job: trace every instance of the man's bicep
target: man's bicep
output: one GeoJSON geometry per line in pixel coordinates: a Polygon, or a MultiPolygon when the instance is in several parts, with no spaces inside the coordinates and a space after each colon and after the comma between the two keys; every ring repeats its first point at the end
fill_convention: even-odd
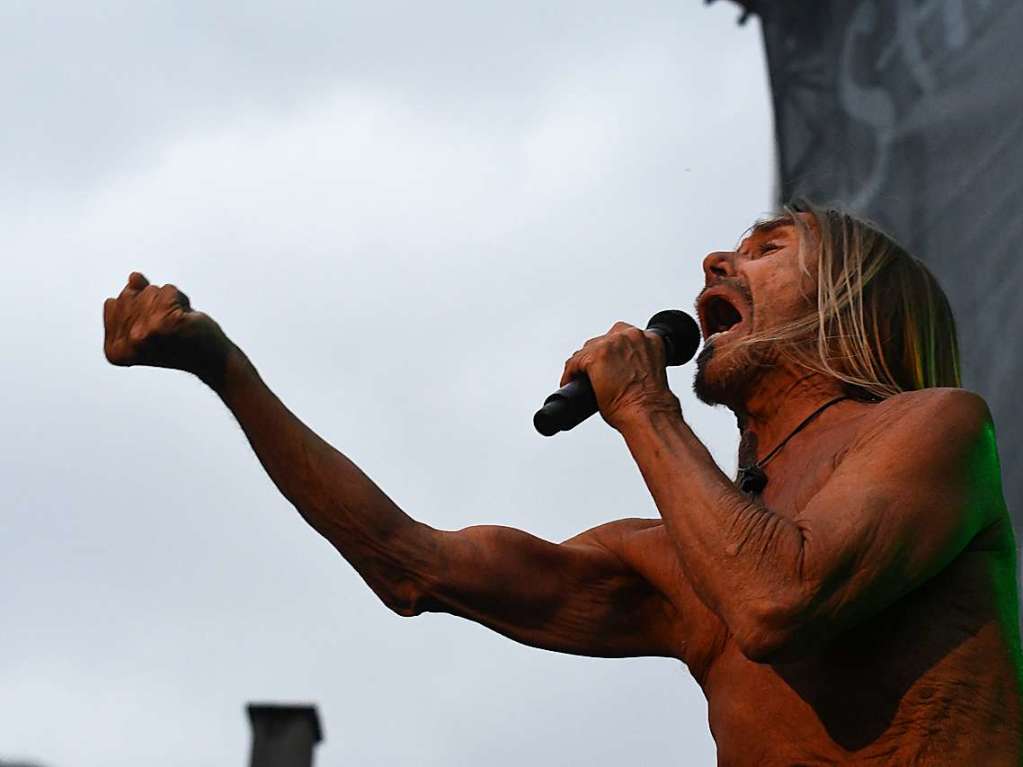
{"type": "Polygon", "coordinates": [[[873,435],[877,438],[860,442],[795,520],[803,536],[803,549],[799,564],[804,613],[826,634],[832,634],[879,611],[945,568],[991,520],[1000,494],[996,454],[990,417],[982,400],[963,391],[930,393],[928,403],[904,413],[873,435]]]}
{"type": "Polygon", "coordinates": [[[607,545],[607,539],[620,533],[610,528],[633,520],[598,527],[558,544],[508,527],[478,526],[441,534],[442,567],[430,589],[426,609],[452,613],[475,621],[525,644],[558,651],[595,656],[673,655],[672,632],[676,614],[671,602],[607,545]]]}

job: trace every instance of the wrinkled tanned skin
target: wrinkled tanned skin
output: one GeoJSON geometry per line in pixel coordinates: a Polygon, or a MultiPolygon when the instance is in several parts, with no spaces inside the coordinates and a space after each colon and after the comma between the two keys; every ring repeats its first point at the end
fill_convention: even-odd
{"type": "MultiPolygon", "coordinates": [[[[622,322],[588,342],[565,364],[562,382],[584,372],[592,381],[604,420],[621,434],[658,507],[658,519],[626,518],[594,528],[558,544],[506,526],[476,526],[457,531],[439,531],[406,515],[356,466],[302,423],[270,391],[244,353],[173,285],[155,286],[134,272],[121,293],[104,304],[105,356],[114,365],[147,365],[190,371],[207,383],[233,412],[270,478],[313,528],[329,540],[387,606],[405,617],[436,610],[474,620],[517,641],[545,649],[592,656],[666,656],[683,661],[708,699],[710,725],[721,765],[1018,765],[1021,761],[1021,666],[1018,628],[1015,543],[1002,496],[993,425],[984,400],[962,389],[927,389],[873,402],[848,399],[827,409],[770,461],[768,486],[757,498],[741,494],[693,433],[666,381],[661,339],[622,322]]],[[[736,346],[741,337],[805,313],[814,277],[797,266],[798,237],[790,225],[751,233],[736,250],[712,253],[703,261],[707,285],[698,304],[705,337],[714,335],[708,306],[715,296],[735,306],[742,321],[704,344],[697,381],[700,397],[735,411],[742,434],[740,461],[761,459],[818,406],[844,392],[840,383],[736,346]]]]}

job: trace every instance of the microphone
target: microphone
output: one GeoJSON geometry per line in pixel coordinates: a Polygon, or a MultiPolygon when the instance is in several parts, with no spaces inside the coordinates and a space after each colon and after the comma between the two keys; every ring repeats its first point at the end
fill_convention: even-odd
{"type": "MultiPolygon", "coordinates": [[[[589,379],[584,374],[577,377],[545,399],[543,407],[534,414],[533,422],[536,429],[542,436],[551,436],[561,431],[568,431],[598,411],[597,401],[589,379]]],[[[700,331],[696,322],[691,316],[680,310],[664,310],[654,315],[648,322],[646,329],[660,335],[664,342],[666,355],[665,366],[682,365],[693,357],[699,345],[700,331]]]]}

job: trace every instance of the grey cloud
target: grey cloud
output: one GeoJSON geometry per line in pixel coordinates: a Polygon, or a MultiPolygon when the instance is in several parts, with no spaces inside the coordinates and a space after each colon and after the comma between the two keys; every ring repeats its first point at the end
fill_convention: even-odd
{"type": "MultiPolygon", "coordinates": [[[[403,620],[388,613],[348,567],[275,493],[226,410],[196,382],[174,372],[110,368],[100,354],[100,305],[136,267],[158,282],[175,281],[243,346],[286,404],[361,465],[412,515],[447,529],[485,521],[516,525],[556,541],[613,517],[657,514],[619,438],[598,420],[550,441],[534,435],[529,419],[571,351],[621,318],[640,324],[657,309],[693,304],[702,253],[729,242],[769,204],[772,166],[766,85],[756,29],[735,27],[732,9],[663,1],[640,10],[614,4],[515,4],[499,11],[476,4],[250,4],[227,11],[201,4],[103,6],[88,13],[47,2],[6,7],[3,88],[15,96],[0,154],[7,166],[0,217],[5,263],[0,390],[6,404],[0,474],[9,499],[2,520],[4,652],[0,658],[0,758],[30,756],[53,766],[241,763],[247,749],[246,699],[316,700],[326,725],[321,764],[618,764],[634,753],[645,763],[714,763],[703,696],[679,664],[661,660],[605,661],[541,653],[445,615],[403,620]]],[[[689,418],[726,470],[734,468],[734,425],[728,413],[704,408],[689,395],[690,368],[671,372],[689,418]]]]}

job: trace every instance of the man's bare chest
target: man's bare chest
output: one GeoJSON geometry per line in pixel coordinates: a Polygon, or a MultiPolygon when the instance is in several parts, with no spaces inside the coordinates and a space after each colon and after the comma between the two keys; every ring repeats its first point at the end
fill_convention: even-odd
{"type": "MultiPolygon", "coordinates": [[[[935,734],[985,732],[985,738],[1018,744],[1023,734],[1020,730],[1021,662],[1008,636],[1014,629],[999,609],[1000,596],[991,577],[996,552],[972,551],[920,588],[803,658],[783,663],[757,664],[744,657],[734,642],[728,639],[711,663],[704,690],[708,698],[711,722],[720,746],[723,739],[743,753],[742,744],[760,738],[766,755],[787,754],[789,761],[759,763],[866,763],[879,754],[889,754],[891,764],[909,763],[933,747],[935,734]]],[[[978,745],[950,735],[944,745],[948,753],[973,754],[978,745]]],[[[954,763],[981,763],[968,759],[954,763]]]]}
{"type": "Polygon", "coordinates": [[[764,469],[769,481],[760,496],[759,500],[773,512],[790,519],[794,518],[827,483],[846,454],[853,438],[848,430],[827,432],[810,443],[793,446],[791,451],[781,454],[764,469]]]}

